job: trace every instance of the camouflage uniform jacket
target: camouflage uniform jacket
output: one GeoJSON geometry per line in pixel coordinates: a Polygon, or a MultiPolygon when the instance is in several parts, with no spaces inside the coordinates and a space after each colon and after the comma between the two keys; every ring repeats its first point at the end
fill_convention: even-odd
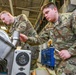
{"type": "MultiPolygon", "coordinates": [[[[62,68],[60,69],[65,68],[66,68],[65,71],[65,74],[64,75],[67,73],[66,71],[70,72],[71,70],[72,74],[72,75],[76,75],[76,71],[75,72],[76,66],[76,15],[72,13],[62,13],[64,14],[59,14],[59,18],[57,22],[55,23],[53,23],[53,27],[47,29],[47,28],[46,26],[45,31],[40,35],[44,38],[46,38],[45,42],[47,39],[48,38],[49,38],[53,40],[53,44],[56,49],[61,50],[65,49],[69,51],[71,55],[72,55],[70,59],[66,59],[69,61],[64,61],[64,64],[67,65],[63,67],[62,63],[60,67],[62,68]],[[73,74],[74,72],[75,74],[73,74]]],[[[56,57],[57,59],[61,61],[61,59],[56,57]]],[[[63,72],[64,70],[60,71],[63,72]]],[[[59,67],[58,65],[57,67],[59,67]]],[[[60,63],[59,64],[60,66],[60,63]]]]}
{"type": "Polygon", "coordinates": [[[31,44],[32,46],[35,40],[34,39],[37,35],[37,34],[32,25],[26,16],[27,15],[22,14],[20,15],[16,17],[15,16],[15,20],[13,24],[10,29],[10,33],[12,34],[15,30],[19,31],[21,33],[26,34],[24,35],[28,36],[29,39],[28,39],[27,43],[31,44]],[[30,39],[30,37],[31,37],[31,38],[30,39]]]}
{"type": "Polygon", "coordinates": [[[53,27],[46,29],[46,27],[44,32],[42,32],[41,37],[45,39],[45,41],[49,39],[52,39],[53,41],[53,43],[56,49],[60,50],[64,49],[68,49],[68,50],[72,55],[76,55],[76,15],[75,15],[71,13],[63,13],[65,14],[60,14],[58,21],[55,23],[53,23],[53,27]]]}

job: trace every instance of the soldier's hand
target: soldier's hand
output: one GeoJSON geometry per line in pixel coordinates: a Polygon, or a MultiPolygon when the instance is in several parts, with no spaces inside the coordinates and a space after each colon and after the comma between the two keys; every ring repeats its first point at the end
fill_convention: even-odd
{"type": "Polygon", "coordinates": [[[69,50],[63,50],[59,51],[60,59],[61,57],[64,61],[65,60],[71,57],[71,54],[67,51],[69,50]]]}
{"type": "Polygon", "coordinates": [[[20,33],[20,41],[25,42],[29,39],[28,38],[26,35],[20,33]]]}

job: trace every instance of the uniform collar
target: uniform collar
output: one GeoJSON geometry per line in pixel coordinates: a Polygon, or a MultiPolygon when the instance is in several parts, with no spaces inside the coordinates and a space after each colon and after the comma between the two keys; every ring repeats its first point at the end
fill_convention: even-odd
{"type": "Polygon", "coordinates": [[[18,21],[16,17],[14,17],[14,23],[16,23],[18,21]]]}
{"type": "Polygon", "coordinates": [[[53,23],[54,25],[54,27],[58,25],[62,22],[60,14],[57,21],[53,23]]]}

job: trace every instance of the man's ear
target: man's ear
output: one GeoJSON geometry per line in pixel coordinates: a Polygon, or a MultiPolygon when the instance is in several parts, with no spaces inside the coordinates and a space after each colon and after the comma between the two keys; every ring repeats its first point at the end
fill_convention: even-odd
{"type": "Polygon", "coordinates": [[[54,7],[54,10],[57,11],[57,9],[58,8],[54,7]]]}

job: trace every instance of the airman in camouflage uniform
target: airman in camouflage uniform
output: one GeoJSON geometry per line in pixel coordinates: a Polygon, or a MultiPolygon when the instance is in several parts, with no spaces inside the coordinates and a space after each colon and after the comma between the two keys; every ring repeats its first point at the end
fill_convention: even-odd
{"type": "Polygon", "coordinates": [[[22,49],[24,49],[28,50],[26,49],[31,50],[32,54],[32,58],[31,69],[33,69],[37,67],[37,60],[39,52],[38,46],[30,46],[33,45],[34,42],[31,40],[34,38],[30,39],[32,37],[36,37],[37,35],[37,34],[32,25],[26,16],[27,15],[22,14],[18,16],[15,17],[10,14],[10,13],[6,11],[2,11],[0,14],[0,19],[5,23],[8,25],[12,24],[11,25],[10,27],[11,27],[9,31],[12,36],[12,33],[16,30],[25,35],[28,37],[30,37],[27,42],[29,44],[26,44],[22,43],[21,46],[22,44],[22,49]]]}
{"type": "Polygon", "coordinates": [[[52,27],[47,29],[45,27],[45,30],[42,34],[43,37],[44,35],[44,38],[48,38],[48,37],[53,40],[53,44],[55,48],[59,50],[60,51],[55,53],[56,59],[56,69],[55,67],[56,71],[56,74],[59,75],[76,75],[76,14],[72,13],[65,13],[59,14],[56,7],[54,3],[51,2],[47,4],[42,7],[42,9],[41,9],[44,15],[49,22],[52,22],[52,27]]]}

